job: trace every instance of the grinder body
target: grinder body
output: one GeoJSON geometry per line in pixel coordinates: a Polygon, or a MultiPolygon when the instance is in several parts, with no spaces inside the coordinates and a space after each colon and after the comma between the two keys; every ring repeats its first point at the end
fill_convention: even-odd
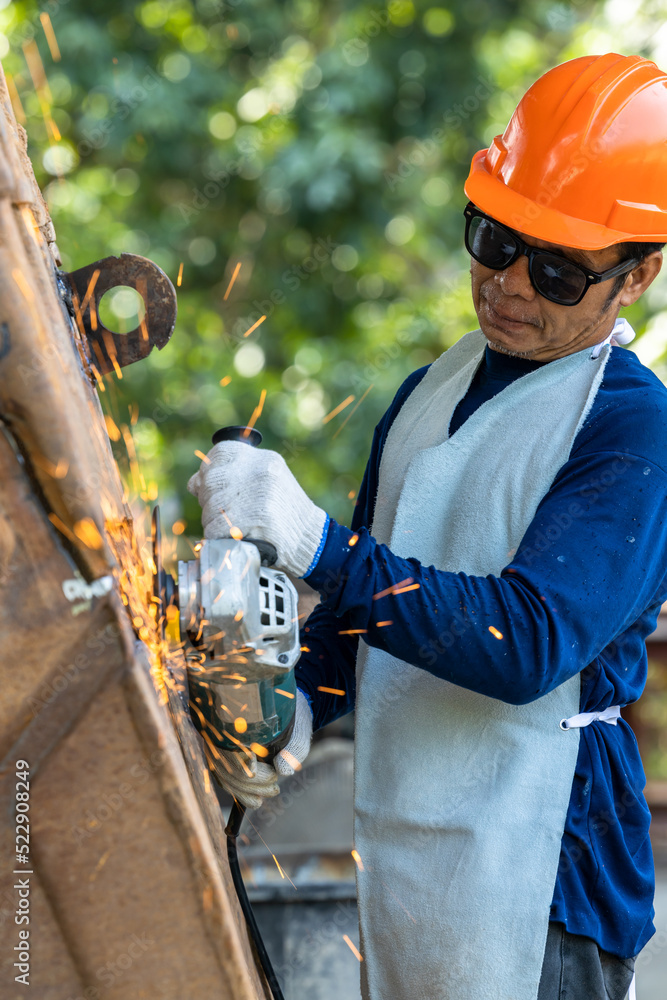
{"type": "Polygon", "coordinates": [[[191,713],[206,742],[229,751],[238,751],[253,744],[265,749],[271,757],[287,743],[293,724],[296,690],[294,670],[300,651],[296,589],[285,574],[262,565],[260,552],[253,542],[228,539],[205,539],[199,545],[196,559],[178,563],[180,631],[187,663],[191,713]]]}

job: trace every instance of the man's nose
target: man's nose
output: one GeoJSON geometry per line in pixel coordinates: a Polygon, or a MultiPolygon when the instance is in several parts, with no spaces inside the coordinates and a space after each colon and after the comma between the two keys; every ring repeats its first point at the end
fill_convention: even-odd
{"type": "Polygon", "coordinates": [[[499,285],[503,293],[508,296],[517,295],[529,301],[535,298],[536,293],[529,276],[528,257],[522,254],[514,263],[504,270],[496,272],[494,279],[495,283],[499,285]]]}

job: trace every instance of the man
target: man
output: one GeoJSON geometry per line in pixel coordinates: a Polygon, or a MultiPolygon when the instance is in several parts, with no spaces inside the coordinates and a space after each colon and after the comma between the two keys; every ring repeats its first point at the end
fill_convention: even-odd
{"type": "MultiPolygon", "coordinates": [[[[634,736],[619,711],[640,696],[646,676],[645,641],[667,596],[667,390],[633,353],[614,345],[633,336],[618,310],[635,302],[659,273],[667,228],[667,76],[646,60],[610,54],[573,60],[548,72],[523,97],[504,135],[474,157],[466,186],[466,245],[471,255],[472,294],[480,328],[406,380],[377,428],[351,530],[335,522],[306,496],[279,455],[232,442],[215,446],[189,486],[201,499],[206,537],[229,535],[229,526],[276,544],[280,565],[319,591],[322,599],[303,629],[295,735],[274,766],[288,774],[307,755],[311,732],[355,707],[355,846],[362,859],[358,879],[363,997],[383,1000],[623,1000],[633,977],[634,958],[652,935],[653,871],[642,768],[634,736]]],[[[257,761],[249,779],[230,753],[235,777],[220,780],[250,807],[277,791],[275,770],[257,761]]]]}

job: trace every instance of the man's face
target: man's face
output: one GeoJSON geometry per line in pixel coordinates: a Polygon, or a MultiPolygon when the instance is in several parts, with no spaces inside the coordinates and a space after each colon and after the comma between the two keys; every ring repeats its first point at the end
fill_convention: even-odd
{"type": "MultiPolygon", "coordinates": [[[[621,305],[629,304],[621,301],[622,291],[609,303],[608,298],[614,283],[613,279],[590,286],[581,301],[575,306],[563,306],[547,300],[534,289],[529,277],[527,256],[522,255],[504,271],[494,271],[471,259],[471,276],[473,301],[481,329],[492,348],[500,352],[524,356],[540,361],[549,361],[575,352],[603,341],[611,331],[621,305]]],[[[619,263],[619,249],[613,246],[595,251],[586,251],[564,247],[539,240],[517,233],[528,245],[554,252],[596,272],[601,272],[619,263]]]]}

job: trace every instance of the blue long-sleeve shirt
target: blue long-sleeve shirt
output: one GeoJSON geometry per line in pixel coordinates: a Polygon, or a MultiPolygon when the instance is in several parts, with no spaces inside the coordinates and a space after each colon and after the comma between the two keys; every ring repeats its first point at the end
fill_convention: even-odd
{"type": "MultiPolygon", "coordinates": [[[[660,607],[667,597],[667,389],[630,351],[614,347],[593,406],[573,444],[572,451],[541,503],[517,550],[499,577],[447,572],[396,555],[370,535],[382,450],[394,417],[427,370],[426,366],[407,378],[377,427],[350,529],[330,520],[322,554],[306,580],[322,597],[300,633],[305,649],[297,667],[297,683],[311,701],[316,729],[352,710],[355,699],[355,664],[358,639],[460,686],[514,704],[525,704],[545,694],[578,672],[582,674],[581,712],[636,702],[645,686],[647,667],[645,639],[654,629],[660,607]],[[374,600],[373,596],[410,576],[420,587],[374,600]],[[320,691],[321,687],[345,691],[344,696],[320,691]]],[[[653,864],[648,832],[650,816],[643,794],[645,779],[635,737],[623,719],[615,726],[597,722],[581,730],[580,747],[562,843],[560,863],[550,916],[573,933],[590,936],[606,951],[627,958],[637,954],[652,934],[653,864]]],[[[488,350],[468,393],[454,411],[451,433],[483,402],[535,365],[488,350]]]]}

